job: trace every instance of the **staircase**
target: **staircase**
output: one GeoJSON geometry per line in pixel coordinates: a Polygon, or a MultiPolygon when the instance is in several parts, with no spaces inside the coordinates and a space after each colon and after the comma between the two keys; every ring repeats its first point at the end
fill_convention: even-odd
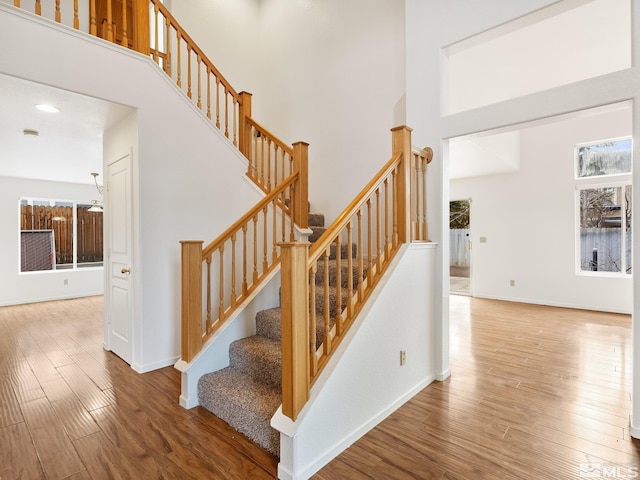
{"type": "MultiPolygon", "coordinates": [[[[225,368],[202,376],[198,383],[198,397],[200,405],[210,411],[272,454],[280,456],[279,433],[270,426],[270,420],[282,402],[281,395],[282,368],[281,351],[281,327],[280,306],[258,312],[256,316],[256,335],[234,341],[229,348],[229,366],[225,368]]],[[[329,263],[329,282],[332,287],[329,300],[330,317],[335,318],[336,303],[334,286],[336,279],[335,250],[332,246],[329,263]]],[[[325,231],[323,214],[309,214],[309,226],[313,232],[308,239],[314,243],[325,231]]],[[[324,263],[319,263],[316,275],[316,285],[324,282],[325,272],[324,263]]],[[[316,331],[316,348],[320,345],[324,338],[324,329],[321,321],[316,331]]],[[[343,288],[347,283],[347,265],[343,260],[341,268],[343,288]]],[[[317,298],[317,315],[323,315],[325,303],[323,299],[317,298]]],[[[341,257],[344,261],[348,250],[342,247],[341,257]]],[[[354,269],[354,285],[357,285],[357,269],[354,269]]],[[[346,302],[346,288],[342,290],[344,296],[342,304],[346,302]]],[[[351,255],[355,255],[354,247],[351,255]]]]}

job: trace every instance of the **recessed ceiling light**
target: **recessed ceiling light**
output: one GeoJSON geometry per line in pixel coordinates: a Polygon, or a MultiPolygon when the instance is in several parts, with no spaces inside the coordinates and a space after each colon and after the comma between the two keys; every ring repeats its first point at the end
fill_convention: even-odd
{"type": "Polygon", "coordinates": [[[52,113],[56,113],[60,111],[58,108],[52,105],[46,104],[38,104],[34,106],[40,110],[45,112],[52,113]]]}

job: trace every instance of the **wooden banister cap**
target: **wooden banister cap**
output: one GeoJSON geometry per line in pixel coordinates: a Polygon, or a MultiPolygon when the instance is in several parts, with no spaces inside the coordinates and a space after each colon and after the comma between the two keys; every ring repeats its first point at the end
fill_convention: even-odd
{"type": "Polygon", "coordinates": [[[391,128],[392,133],[393,132],[405,129],[411,132],[413,129],[405,125],[400,125],[402,126],[398,126],[391,128]]]}

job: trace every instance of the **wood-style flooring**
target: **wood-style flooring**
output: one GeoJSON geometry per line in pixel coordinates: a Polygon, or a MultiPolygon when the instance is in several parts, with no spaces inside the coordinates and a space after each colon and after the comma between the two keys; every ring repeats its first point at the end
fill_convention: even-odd
{"type": "Polygon", "coordinates": [[[451,296],[450,359],[452,374],[446,381],[431,384],[318,473],[314,480],[363,479],[525,479],[638,478],[640,470],[640,441],[630,438],[629,431],[632,350],[630,316],[451,296]]]}
{"type": "MultiPolygon", "coordinates": [[[[628,316],[451,296],[451,378],[431,384],[315,475],[314,480],[373,479],[527,479],[635,478],[640,466],[639,443],[629,437],[631,370],[631,320],[628,316]]],[[[171,367],[140,375],[113,354],[102,350],[102,297],[0,307],[0,479],[273,479],[278,461],[201,408],[183,410],[178,404],[180,374],[171,367]]]]}
{"type": "Polygon", "coordinates": [[[0,308],[0,480],[71,479],[271,479],[275,477],[277,459],[254,445],[204,409],[196,408],[188,411],[179,406],[180,374],[172,366],[140,375],[116,356],[103,350],[102,296],[79,299],[0,308]]]}

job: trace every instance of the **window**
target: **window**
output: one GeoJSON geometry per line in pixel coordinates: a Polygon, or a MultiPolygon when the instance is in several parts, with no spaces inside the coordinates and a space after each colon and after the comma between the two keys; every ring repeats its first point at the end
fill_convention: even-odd
{"type": "Polygon", "coordinates": [[[617,139],[593,143],[576,145],[577,214],[579,227],[578,272],[607,272],[623,274],[631,274],[632,268],[631,256],[632,234],[631,222],[632,214],[632,187],[631,180],[632,158],[632,139],[617,139]]]}
{"type": "Polygon", "coordinates": [[[102,213],[90,211],[91,204],[64,201],[23,198],[20,201],[20,271],[22,272],[93,267],[102,266],[103,256],[103,226],[102,213]]]}

